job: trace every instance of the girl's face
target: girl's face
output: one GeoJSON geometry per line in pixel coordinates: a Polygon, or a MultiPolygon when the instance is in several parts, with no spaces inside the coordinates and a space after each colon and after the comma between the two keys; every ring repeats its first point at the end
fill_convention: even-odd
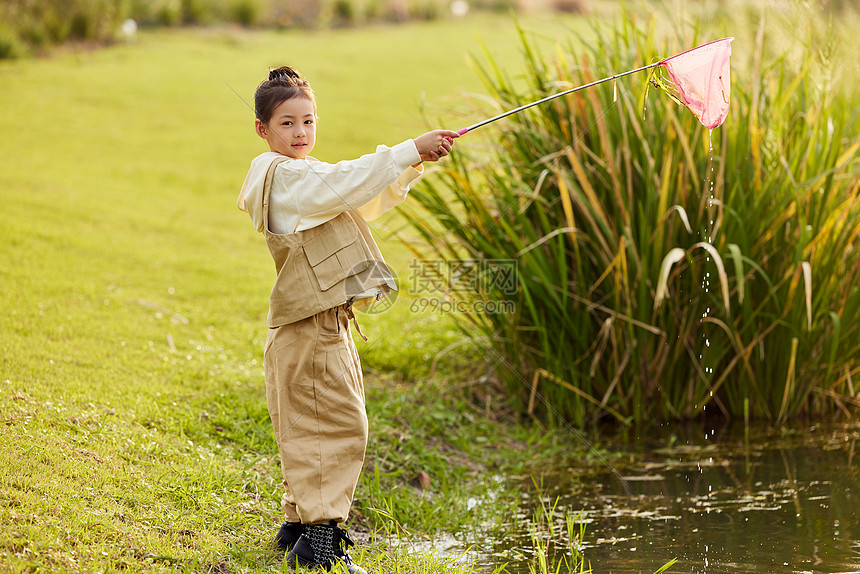
{"type": "Polygon", "coordinates": [[[311,152],[315,144],[316,124],[316,111],[314,102],[304,97],[294,97],[279,104],[275,109],[267,125],[257,118],[255,123],[257,134],[268,142],[270,150],[292,158],[305,159],[311,152]]]}

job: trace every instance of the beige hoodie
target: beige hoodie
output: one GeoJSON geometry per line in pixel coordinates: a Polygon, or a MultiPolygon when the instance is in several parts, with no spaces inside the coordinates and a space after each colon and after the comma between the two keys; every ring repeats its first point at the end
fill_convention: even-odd
{"type": "MultiPolygon", "coordinates": [[[[354,210],[366,220],[371,220],[404,201],[412,183],[423,174],[423,165],[416,169],[411,166],[422,161],[413,140],[407,140],[392,147],[380,145],[375,153],[365,155],[357,159],[330,164],[311,158],[286,160],[278,166],[273,180],[269,208],[269,230],[274,233],[289,234],[318,226],[332,219],[343,211],[354,210]]],[[[237,202],[238,209],[248,212],[256,229],[263,231],[262,189],[267,171],[273,160],[281,156],[276,152],[265,152],[252,161],[237,202]]]]}

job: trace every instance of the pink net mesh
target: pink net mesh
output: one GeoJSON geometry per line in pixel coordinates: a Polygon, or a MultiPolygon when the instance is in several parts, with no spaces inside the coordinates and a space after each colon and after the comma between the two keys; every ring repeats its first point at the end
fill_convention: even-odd
{"type": "Polygon", "coordinates": [[[712,129],[721,125],[726,118],[729,109],[731,84],[730,79],[730,59],[731,49],[730,44],[733,38],[725,38],[701,46],[659,62],[668,72],[684,103],[707,129],[712,129]]]}

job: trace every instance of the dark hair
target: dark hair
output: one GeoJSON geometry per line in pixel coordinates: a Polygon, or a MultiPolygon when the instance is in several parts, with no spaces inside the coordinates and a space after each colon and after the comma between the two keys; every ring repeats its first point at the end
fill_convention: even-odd
{"type": "Polygon", "coordinates": [[[305,97],[315,104],[315,95],[308,81],[303,78],[299,72],[288,66],[283,66],[276,69],[270,69],[268,79],[260,83],[255,92],[254,96],[256,117],[266,124],[272,116],[276,107],[283,102],[296,97],[305,97]]]}

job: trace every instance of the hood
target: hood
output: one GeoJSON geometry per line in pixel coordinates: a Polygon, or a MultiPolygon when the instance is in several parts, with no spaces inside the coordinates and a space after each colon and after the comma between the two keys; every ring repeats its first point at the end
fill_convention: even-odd
{"type": "Polygon", "coordinates": [[[266,152],[253,159],[237,200],[237,209],[248,212],[257,231],[263,232],[263,221],[262,198],[264,181],[271,163],[282,155],[276,152],[266,152]]]}

